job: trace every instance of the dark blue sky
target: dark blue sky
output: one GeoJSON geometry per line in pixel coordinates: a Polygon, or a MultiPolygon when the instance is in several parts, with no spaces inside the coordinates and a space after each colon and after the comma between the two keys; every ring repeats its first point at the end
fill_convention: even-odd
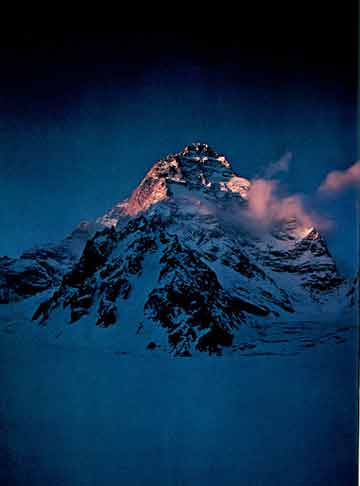
{"type": "MultiPolygon", "coordinates": [[[[60,39],[36,38],[30,34],[14,44],[8,42],[2,50],[6,73],[1,81],[0,146],[1,191],[0,224],[2,231],[0,254],[16,255],[32,245],[60,239],[82,220],[97,217],[116,202],[127,196],[148,169],[158,158],[197,140],[205,141],[226,154],[238,173],[250,178],[259,173],[260,169],[290,150],[293,154],[292,168],[286,180],[289,192],[313,193],[328,171],[346,167],[356,160],[356,71],[354,39],[351,30],[337,43],[330,41],[326,44],[315,29],[306,42],[301,39],[283,44],[280,36],[270,45],[263,40],[255,44],[244,38],[235,37],[207,42],[203,39],[165,32],[154,34],[138,33],[127,36],[65,36],[60,39]]],[[[355,251],[353,200],[332,203],[322,209],[338,217],[338,228],[328,238],[342,268],[350,269],[355,251]]],[[[323,34],[331,33],[328,25],[323,34]]]]}

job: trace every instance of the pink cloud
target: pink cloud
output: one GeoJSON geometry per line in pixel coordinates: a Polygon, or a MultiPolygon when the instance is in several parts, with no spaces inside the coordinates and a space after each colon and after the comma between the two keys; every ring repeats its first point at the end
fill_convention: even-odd
{"type": "Polygon", "coordinates": [[[262,179],[254,179],[248,193],[248,203],[247,218],[260,228],[269,228],[273,225],[278,223],[295,219],[299,230],[306,228],[314,227],[324,229],[329,227],[329,222],[314,212],[308,211],[305,207],[302,195],[298,194],[283,197],[278,194],[278,181],[262,179]]]}
{"type": "Polygon", "coordinates": [[[331,194],[338,193],[350,187],[360,187],[360,161],[358,161],[347,169],[343,171],[333,171],[328,174],[323,182],[319,188],[319,192],[323,194],[331,194]]]}

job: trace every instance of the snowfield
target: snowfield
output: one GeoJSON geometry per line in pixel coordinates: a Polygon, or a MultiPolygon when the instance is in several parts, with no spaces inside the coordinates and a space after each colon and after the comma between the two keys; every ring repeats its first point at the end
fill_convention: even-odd
{"type": "MultiPolygon", "coordinates": [[[[20,317],[20,313],[3,305],[0,335],[1,384],[0,415],[1,484],[90,486],[95,485],[264,485],[351,486],[356,484],[356,335],[354,327],[341,325],[338,331],[321,332],[334,336],[320,343],[318,327],[307,324],[306,337],[313,335],[315,344],[295,353],[268,353],[282,344],[277,342],[268,343],[265,353],[250,353],[255,349],[247,348],[231,356],[216,357],[201,353],[189,358],[174,358],[157,351],[146,350],[142,355],[123,354],[118,343],[111,347],[97,340],[97,347],[85,342],[80,346],[59,340],[35,323],[20,317]]],[[[112,328],[98,330],[111,341],[112,328]]]]}

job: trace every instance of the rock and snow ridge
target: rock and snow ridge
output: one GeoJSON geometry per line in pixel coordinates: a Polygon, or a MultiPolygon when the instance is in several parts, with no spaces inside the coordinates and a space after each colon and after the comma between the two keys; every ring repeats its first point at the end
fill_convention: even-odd
{"type": "Polygon", "coordinates": [[[325,319],[337,312],[341,314],[346,296],[346,286],[322,237],[315,228],[301,229],[295,219],[284,221],[281,226],[262,234],[254,234],[232,217],[246,210],[251,182],[235,173],[226,157],[201,142],[186,146],[183,151],[156,162],[127,200],[121,202],[93,223],[84,224],[58,246],[32,250],[17,260],[0,259],[0,302],[6,302],[27,297],[50,288],[54,290],[34,311],[33,319],[43,325],[118,328],[118,339],[126,341],[128,346],[153,349],[163,349],[175,355],[188,356],[197,351],[219,354],[238,345],[245,328],[253,330],[260,323],[267,325],[276,320],[325,319]]]}
{"type": "Polygon", "coordinates": [[[88,239],[94,232],[93,225],[86,223],[82,223],[68,236],[63,240],[57,244],[51,244],[35,247],[25,252],[18,258],[0,257],[0,305],[30,297],[46,290],[59,284],[63,275],[72,268],[72,267],[79,258],[88,239]]]}
{"type": "Polygon", "coordinates": [[[207,144],[195,143],[185,147],[183,151],[177,154],[171,154],[155,163],[128,199],[119,203],[101,218],[96,221],[101,224],[112,226],[123,216],[134,216],[173,195],[174,191],[181,190],[181,186],[191,191],[195,191],[209,200],[215,200],[220,201],[226,199],[246,200],[246,196],[250,186],[250,181],[235,174],[225,156],[210,148],[207,144]]]}

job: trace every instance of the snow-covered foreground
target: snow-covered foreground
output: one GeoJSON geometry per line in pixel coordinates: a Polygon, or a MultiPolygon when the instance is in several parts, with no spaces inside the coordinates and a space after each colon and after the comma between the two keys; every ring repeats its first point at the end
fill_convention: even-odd
{"type": "Polygon", "coordinates": [[[1,383],[0,416],[1,423],[0,446],[1,458],[0,483],[15,485],[157,485],[258,485],[355,486],[356,436],[356,342],[354,329],[349,329],[345,339],[332,339],[293,355],[245,355],[238,353],[228,357],[213,357],[173,358],[149,351],[140,357],[91,348],[79,348],[37,340],[31,335],[4,325],[0,331],[0,362],[1,383]]]}

